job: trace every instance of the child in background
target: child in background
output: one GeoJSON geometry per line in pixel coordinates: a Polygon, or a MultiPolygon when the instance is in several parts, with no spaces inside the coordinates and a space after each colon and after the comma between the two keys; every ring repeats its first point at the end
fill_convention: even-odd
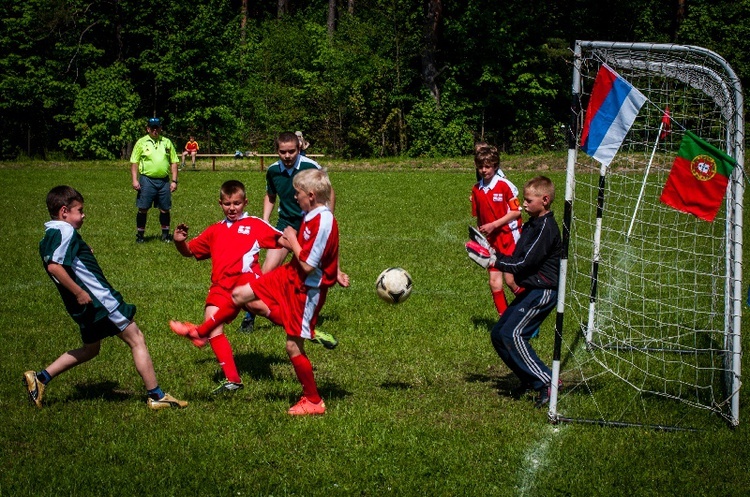
{"type": "Polygon", "coordinates": [[[466,246],[469,257],[483,267],[494,268],[511,274],[522,289],[492,329],[491,340],[494,348],[502,360],[521,379],[521,387],[515,390],[519,393],[532,389],[538,393],[535,406],[541,408],[549,402],[552,372],[540,359],[530,344],[530,339],[536,336],[542,323],[555,306],[557,299],[560,260],[562,251],[560,231],[550,207],[555,197],[555,186],[548,177],[538,176],[528,181],[524,186],[524,199],[523,206],[529,217],[512,256],[487,251],[471,241],[466,246]]]}
{"type": "Polygon", "coordinates": [[[116,335],[130,347],[136,368],[144,382],[148,397],[147,406],[154,410],[169,408],[185,408],[188,402],[179,400],[162,391],[157,382],[153,364],[142,332],[133,320],[136,310],[135,306],[125,303],[121,295],[107,281],[93,253],[78,232],[85,218],[83,196],[70,186],[58,186],[49,191],[46,202],[52,220],[45,224],[45,234],[38,247],[46,271],[57,287],[67,311],[79,326],[83,343],[82,347],[68,351],[60,356],[51,364],[39,372],[26,371],[23,378],[31,404],[41,409],[45,389],[50,380],[60,374],[93,358],[99,354],[102,339],[116,335]]]}
{"type": "Polygon", "coordinates": [[[260,218],[248,215],[245,211],[248,201],[244,184],[236,180],[229,180],[222,184],[219,197],[219,204],[223,211],[225,218],[209,227],[191,241],[187,243],[188,227],[181,223],[175,230],[173,239],[178,252],[185,257],[193,257],[198,260],[212,259],[211,285],[206,300],[204,320],[210,320],[220,307],[233,309],[233,313],[215,327],[207,337],[193,340],[194,344],[201,347],[209,342],[226,378],[212,393],[216,393],[239,390],[244,386],[236,366],[231,346],[223,331],[223,323],[232,321],[240,311],[239,307],[235,307],[232,302],[232,291],[235,286],[244,284],[259,277],[261,273],[257,255],[261,249],[277,248],[281,233],[260,218]]]}
{"type": "MultiPolygon", "coordinates": [[[[475,164],[477,175],[480,179],[473,187],[471,196],[472,208],[472,215],[476,217],[479,232],[486,237],[491,246],[500,254],[511,255],[521,234],[521,212],[517,188],[500,172],[498,150],[493,146],[486,145],[475,147],[475,164]]],[[[489,284],[496,309],[500,316],[508,306],[503,286],[504,282],[513,292],[519,291],[512,277],[494,268],[489,268],[489,284]]]]}
{"type": "MultiPolygon", "coordinates": [[[[311,363],[304,351],[304,342],[315,338],[315,325],[329,288],[337,283],[345,287],[349,286],[349,276],[340,271],[338,264],[339,238],[337,221],[327,206],[332,190],[329,178],[323,170],[311,169],[296,174],[293,183],[296,199],[304,214],[299,232],[290,226],[285,227],[280,243],[294,254],[291,261],[243,285],[236,287],[232,294],[234,305],[244,307],[266,317],[276,324],[284,326],[287,335],[286,350],[303,390],[301,400],[289,409],[288,415],[308,415],[325,414],[326,406],[318,392],[311,363]]],[[[212,320],[208,320],[198,327],[189,323],[169,322],[173,331],[192,340],[203,337],[230,315],[230,308],[218,310],[212,320]]]]}

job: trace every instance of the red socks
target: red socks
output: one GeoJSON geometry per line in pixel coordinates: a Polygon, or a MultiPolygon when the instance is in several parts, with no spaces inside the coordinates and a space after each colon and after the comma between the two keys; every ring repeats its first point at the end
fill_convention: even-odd
{"type": "Polygon", "coordinates": [[[503,290],[493,291],[492,294],[493,300],[497,311],[500,316],[506,310],[508,306],[507,300],[505,294],[503,290]]]}
{"type": "Polygon", "coordinates": [[[290,358],[296,374],[303,388],[303,394],[309,401],[318,404],[321,400],[317,388],[311,363],[306,355],[302,354],[290,358]]]}
{"type": "Polygon", "coordinates": [[[241,377],[240,377],[235,363],[231,346],[226,336],[222,333],[210,339],[209,342],[214,352],[227,380],[234,383],[242,383],[241,377]]]}
{"type": "Polygon", "coordinates": [[[202,337],[208,336],[216,327],[233,319],[239,311],[235,306],[219,307],[213,315],[197,327],[198,334],[202,337]]]}

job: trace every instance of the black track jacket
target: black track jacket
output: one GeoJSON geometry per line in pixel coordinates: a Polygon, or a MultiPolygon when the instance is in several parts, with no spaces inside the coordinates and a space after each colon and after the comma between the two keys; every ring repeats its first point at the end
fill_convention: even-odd
{"type": "Polygon", "coordinates": [[[523,224],[521,235],[511,256],[503,256],[499,253],[495,266],[498,270],[513,274],[517,285],[526,288],[557,289],[558,283],[559,267],[562,249],[560,230],[554,218],[552,211],[544,215],[536,218],[531,218],[523,224]]]}

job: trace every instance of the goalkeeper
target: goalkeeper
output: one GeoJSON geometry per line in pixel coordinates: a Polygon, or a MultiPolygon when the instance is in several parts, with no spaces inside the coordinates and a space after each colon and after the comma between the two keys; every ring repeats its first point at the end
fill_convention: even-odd
{"type": "Polygon", "coordinates": [[[467,242],[466,247],[469,257],[484,268],[494,267],[501,271],[512,274],[516,283],[523,288],[516,296],[491,331],[492,344],[502,360],[521,380],[521,392],[533,389],[538,393],[535,406],[541,408],[549,402],[551,377],[551,370],[537,355],[530,343],[530,339],[536,336],[542,323],[556,305],[557,297],[559,266],[562,248],[560,232],[550,207],[555,197],[554,185],[548,177],[538,176],[528,181],[523,188],[523,207],[530,218],[525,224],[520,238],[511,256],[504,256],[473,241],[467,242]]]}

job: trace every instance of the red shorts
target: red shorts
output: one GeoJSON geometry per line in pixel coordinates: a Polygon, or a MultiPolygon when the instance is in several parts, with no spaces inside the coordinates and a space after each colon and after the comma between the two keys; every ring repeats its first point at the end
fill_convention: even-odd
{"type": "MultiPolygon", "coordinates": [[[[231,307],[235,306],[232,297],[232,292],[234,287],[244,285],[256,280],[258,276],[252,272],[240,274],[236,279],[232,280],[226,278],[222,280],[223,285],[216,284],[212,284],[208,292],[206,299],[206,306],[213,306],[221,308],[231,307]],[[231,289],[226,287],[229,282],[231,289]]],[[[236,312],[228,322],[231,322],[239,313],[241,309],[237,308],[236,312]]]]}
{"type": "Polygon", "coordinates": [[[283,265],[252,282],[251,286],[256,297],[260,299],[270,309],[269,319],[276,324],[283,326],[287,335],[311,339],[315,336],[314,328],[318,317],[319,312],[325,302],[328,288],[313,288],[302,285],[294,285],[294,269],[288,265],[283,265]]]}

